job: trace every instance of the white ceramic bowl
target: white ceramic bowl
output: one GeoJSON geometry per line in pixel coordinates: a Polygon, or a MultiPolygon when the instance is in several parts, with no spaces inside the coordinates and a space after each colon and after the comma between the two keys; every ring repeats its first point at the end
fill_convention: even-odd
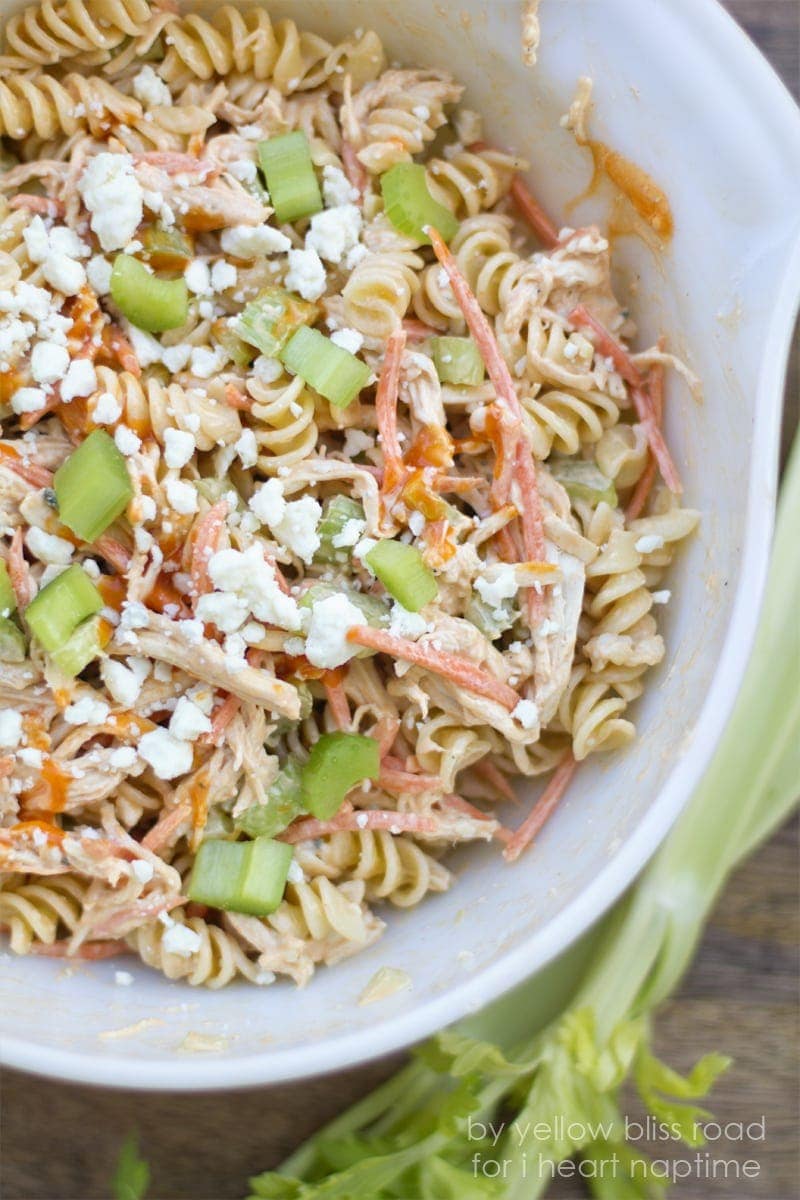
{"type": "MultiPolygon", "coordinates": [[[[300,0],[269,6],[334,39],[359,25],[377,28],[394,60],[449,68],[467,84],[471,105],[487,115],[489,135],[529,156],[534,189],[554,215],[588,183],[589,162],[558,124],[582,73],[596,80],[594,133],[639,163],[667,188],[674,208],[677,234],[668,253],[658,260],[628,238],[617,245],[621,288],[639,281],[631,302],[646,344],[662,329],[705,381],[707,399],[696,407],[680,387],[670,386],[666,431],[686,484],[687,501],[705,512],[701,529],[676,566],[670,582],[674,598],[663,614],[668,655],[635,711],[640,738],[627,752],[587,762],[534,849],[514,867],[506,867],[494,847],[460,853],[456,886],[411,912],[390,912],[383,940],[345,964],[320,971],[304,992],[284,984],[261,990],[244,985],[210,993],[167,981],[133,962],[134,987],[114,986],[114,963],[70,966],[47,959],[3,957],[0,994],[5,1062],[64,1079],[141,1088],[223,1088],[299,1077],[348,1066],[408,1044],[486,1003],[542,966],[575,940],[618,896],[662,840],[704,769],[733,703],[756,625],[773,519],[778,429],[785,365],[800,283],[800,114],[764,60],[714,0],[543,0],[541,62],[535,74],[522,67],[519,48],[520,2],[459,0],[434,5],[428,0],[300,0]],[[384,963],[410,972],[414,989],[369,1007],[356,1007],[358,993],[384,963]],[[177,1049],[191,1031],[220,1038],[220,1049],[191,1055],[177,1049]],[[126,1037],[99,1035],[136,1026],[126,1037]],[[471,970],[464,969],[463,950],[471,951],[471,970]]],[[[573,213],[571,223],[606,212],[597,200],[573,213]]]]}

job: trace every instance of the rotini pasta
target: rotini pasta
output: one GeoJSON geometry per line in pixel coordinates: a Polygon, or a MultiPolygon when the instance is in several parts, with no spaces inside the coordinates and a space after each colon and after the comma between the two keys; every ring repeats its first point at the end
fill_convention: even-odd
{"type": "Polygon", "coordinates": [[[93,957],[124,953],[189,986],[269,985],[280,975],[298,983],[376,941],[391,910],[431,902],[453,882],[443,856],[458,843],[501,841],[512,860],[529,839],[504,827],[513,782],[625,746],[635,734],[631,708],[666,651],[657,623],[669,564],[700,518],[680,505],[677,472],[659,430],[664,371],[695,379],[663,346],[628,353],[636,329],[612,290],[609,243],[596,228],[556,231],[523,186],[524,158],[483,142],[480,115],[460,106],[462,87],[446,71],[391,66],[376,34],[360,30],[336,45],[261,7],[224,5],[206,16],[140,0],[46,0],[7,22],[0,105],[5,170],[0,191],[0,476],[0,923],[14,952],[93,957]]]}

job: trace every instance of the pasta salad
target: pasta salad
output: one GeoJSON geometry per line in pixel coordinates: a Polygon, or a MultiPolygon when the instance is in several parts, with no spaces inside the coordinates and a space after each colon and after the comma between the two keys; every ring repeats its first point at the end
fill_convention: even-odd
{"type": "MultiPolygon", "coordinates": [[[[451,884],[445,853],[457,843],[494,842],[511,863],[529,846],[584,758],[624,747],[635,735],[629,709],[665,652],[655,615],[670,598],[662,577],[699,515],[680,505],[681,481],[661,430],[666,368],[698,384],[662,343],[634,352],[635,325],[612,291],[609,241],[598,228],[558,228],[527,188],[525,159],[486,140],[480,116],[462,104],[462,87],[444,70],[390,66],[377,35],[359,30],[336,46],[261,8],[220,7],[210,20],[145,0],[47,1],[7,21],[0,92],[0,418],[0,919],[14,952],[97,958],[132,953],[170,978],[218,988],[237,977],[262,985],[286,975],[298,983],[379,938],[388,904],[409,908],[451,884]],[[514,778],[548,780],[527,816],[512,810],[514,778]]],[[[569,118],[578,133],[590,101],[585,86],[569,118]]],[[[532,9],[525,53],[535,55],[532,9]]]]}

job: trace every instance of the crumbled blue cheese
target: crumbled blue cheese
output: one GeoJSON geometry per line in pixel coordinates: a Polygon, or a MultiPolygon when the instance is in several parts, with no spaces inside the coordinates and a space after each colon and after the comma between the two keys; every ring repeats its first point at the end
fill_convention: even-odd
{"type": "Polygon", "coordinates": [[[169,724],[169,732],[176,738],[183,741],[191,742],[195,740],[202,734],[211,731],[211,722],[208,716],[204,714],[200,707],[186,696],[181,696],[171,717],[169,724]]]}
{"type": "Polygon", "coordinates": [[[169,87],[153,68],[150,64],[145,64],[133,80],[132,84],[135,97],[148,108],[160,106],[172,106],[172,97],[169,87]]]}
{"type": "Polygon", "coordinates": [[[665,543],[663,536],[656,534],[648,534],[638,538],[635,544],[636,551],[641,554],[647,554],[663,548],[665,543]]]}
{"type": "Polygon", "coordinates": [[[261,547],[255,543],[243,551],[230,548],[219,551],[209,559],[209,574],[215,588],[236,594],[246,605],[257,619],[291,631],[299,630],[302,625],[302,616],[293,597],[282,592],[276,580],[274,568],[265,561],[261,547]]]}
{"type": "Polygon", "coordinates": [[[40,528],[33,526],[28,529],[25,538],[25,544],[29,551],[40,561],[47,564],[67,565],[71,561],[74,549],[72,543],[56,535],[50,534],[40,528]]]}
{"type": "Polygon", "coordinates": [[[417,613],[413,613],[406,609],[398,602],[393,602],[391,613],[389,631],[396,636],[413,639],[418,637],[427,631],[428,625],[424,617],[417,613]]]}
{"type": "Polygon", "coordinates": [[[305,239],[306,252],[310,249],[315,250],[321,259],[336,264],[343,263],[358,244],[362,226],[362,218],[359,210],[354,204],[346,204],[333,208],[329,208],[312,216],[310,228],[305,239]]]}
{"type": "Polygon", "coordinates": [[[136,672],[116,659],[106,658],[101,662],[100,673],[106,688],[115,701],[127,708],[132,708],[139,696],[142,685],[142,681],[136,672]]]}
{"type": "Polygon", "coordinates": [[[99,425],[105,424],[110,425],[115,423],[122,414],[122,408],[116,397],[111,392],[102,392],[97,398],[91,413],[93,421],[99,425]]]}
{"type": "Polygon", "coordinates": [[[63,713],[63,719],[67,724],[78,725],[101,725],[107,720],[110,710],[108,705],[103,701],[90,696],[84,696],[68,706],[63,713]]]}
{"type": "Polygon", "coordinates": [[[62,401],[66,403],[76,398],[90,396],[97,388],[98,384],[94,366],[89,358],[79,358],[72,361],[62,382],[60,392],[62,401]]]}
{"type": "Polygon", "coordinates": [[[16,749],[22,740],[23,732],[22,715],[14,709],[2,709],[0,713],[0,748],[7,749],[16,749]]]}
{"type": "Polygon", "coordinates": [[[364,342],[363,335],[355,329],[347,328],[343,328],[332,332],[330,340],[336,345],[355,355],[362,349],[364,342]]]}
{"type": "Polygon", "coordinates": [[[257,487],[247,505],[261,523],[271,526],[279,523],[285,514],[286,505],[281,484],[279,480],[272,478],[257,487]]]}
{"type": "Polygon", "coordinates": [[[168,502],[173,510],[182,515],[189,515],[195,513],[198,509],[197,491],[192,484],[181,480],[171,478],[166,481],[165,489],[168,502]]]}
{"type": "Polygon", "coordinates": [[[52,384],[62,379],[68,370],[70,360],[68,350],[63,346],[46,341],[39,341],[32,350],[30,364],[32,377],[37,383],[45,385],[52,384]]]}
{"type": "Polygon", "coordinates": [[[141,447],[141,439],[128,426],[121,424],[116,429],[114,433],[114,440],[117,447],[124,456],[129,456],[136,453],[141,447]]]}
{"type": "Polygon", "coordinates": [[[314,666],[331,669],[341,665],[358,653],[360,647],[347,641],[347,634],[350,629],[365,624],[364,615],[344,594],[337,594],[322,599],[313,606],[305,644],[305,655],[314,666]]]}
{"type": "Polygon", "coordinates": [[[196,449],[195,440],[191,433],[170,427],[164,430],[164,457],[167,467],[175,469],[180,469],[190,461],[196,449]]]}
{"type": "Polygon", "coordinates": [[[265,224],[260,226],[239,225],[223,230],[220,239],[221,248],[225,253],[242,260],[250,260],[263,255],[287,252],[291,247],[291,240],[274,227],[265,224]]]}
{"type": "Polygon", "coordinates": [[[337,166],[327,163],[323,168],[322,192],[325,205],[329,208],[335,208],[350,203],[358,202],[359,192],[349,181],[343,171],[337,166]]]}
{"type": "Polygon", "coordinates": [[[193,759],[192,744],[180,740],[172,735],[168,730],[159,727],[143,736],[140,740],[138,750],[140,755],[152,768],[157,777],[164,780],[170,780],[188,772],[191,768],[193,759]]]}
{"type": "Polygon", "coordinates": [[[512,713],[512,717],[518,721],[524,729],[529,730],[538,728],[539,724],[539,711],[537,705],[532,701],[528,699],[521,699],[517,704],[512,713]]]}
{"type": "Polygon", "coordinates": [[[324,293],[326,286],[326,272],[319,255],[313,247],[303,249],[290,249],[288,255],[289,267],[285,279],[286,288],[296,292],[308,301],[315,301],[324,293]]]}
{"type": "Polygon", "coordinates": [[[274,535],[294,554],[308,564],[312,561],[314,553],[318,550],[321,540],[317,530],[322,511],[320,503],[311,496],[304,496],[299,500],[287,503],[281,519],[270,526],[274,535]]]}
{"type": "Polygon", "coordinates": [[[143,204],[142,189],[136,178],[131,155],[102,152],[89,158],[87,165],[78,183],[78,189],[91,216],[91,227],[97,236],[103,250],[107,251],[124,248],[133,236],[143,217],[143,204]]]}

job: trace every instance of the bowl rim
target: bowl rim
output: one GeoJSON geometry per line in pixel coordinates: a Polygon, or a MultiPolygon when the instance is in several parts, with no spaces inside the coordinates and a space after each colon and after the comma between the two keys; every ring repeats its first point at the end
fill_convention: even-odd
{"type": "MultiPolygon", "coordinates": [[[[800,304],[800,232],[785,264],[764,342],[756,391],[757,420],[752,431],[753,459],[760,469],[750,474],[740,576],[750,582],[746,593],[739,587],[716,670],[696,724],[693,749],[679,760],[639,825],[605,867],[555,917],[513,949],[433,999],[377,1023],[372,1028],[310,1044],[233,1058],[189,1059],[178,1056],[153,1060],[61,1050],[11,1035],[0,1035],[0,1063],[20,1070],[65,1081],[134,1090],[222,1090],[298,1080],[360,1065],[407,1047],[459,1019],[472,1014],[531,976],[572,945],[620,896],[652,856],[687,803],[710,760],[733,707],[749,657],[760,616],[774,522],[782,401],[794,326],[800,304]]],[[[800,111],[783,83],[753,42],[717,0],[672,0],[673,9],[720,58],[727,58],[727,70],[746,74],[750,81],[752,107],[768,112],[773,131],[791,146],[800,172],[800,111]]]]}

